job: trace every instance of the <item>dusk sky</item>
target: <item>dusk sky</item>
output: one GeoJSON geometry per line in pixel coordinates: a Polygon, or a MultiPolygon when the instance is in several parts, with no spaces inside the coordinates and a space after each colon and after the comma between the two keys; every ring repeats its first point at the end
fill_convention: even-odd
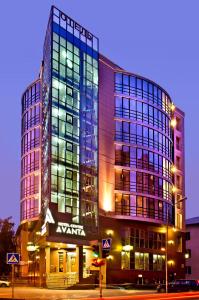
{"type": "Polygon", "coordinates": [[[0,54],[0,95],[1,103],[0,136],[0,218],[13,216],[15,223],[19,224],[20,172],[21,96],[26,87],[38,76],[42,54],[43,42],[51,5],[53,4],[63,11],[98,37],[100,41],[100,52],[120,66],[131,72],[140,74],[157,82],[168,91],[174,103],[182,109],[186,115],[185,125],[186,137],[185,147],[186,151],[186,175],[187,217],[199,216],[198,200],[199,174],[199,101],[198,97],[199,81],[199,0],[125,0],[121,1],[111,0],[62,0],[58,1],[40,0],[20,0],[16,1],[2,0],[0,11],[0,35],[1,39],[0,54]]]}

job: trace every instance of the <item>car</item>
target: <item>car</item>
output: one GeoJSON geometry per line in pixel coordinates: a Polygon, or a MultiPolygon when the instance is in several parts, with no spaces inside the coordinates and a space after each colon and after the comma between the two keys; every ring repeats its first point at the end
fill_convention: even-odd
{"type": "MultiPolygon", "coordinates": [[[[195,280],[191,279],[192,280],[186,279],[180,279],[169,283],[168,286],[168,292],[182,292],[194,290],[199,290],[199,280],[195,280]]],[[[164,284],[159,284],[157,287],[157,292],[163,293],[166,292],[166,285],[164,284]]]]}
{"type": "Polygon", "coordinates": [[[1,280],[0,278],[0,287],[9,287],[10,286],[10,282],[6,280],[1,280]]]}

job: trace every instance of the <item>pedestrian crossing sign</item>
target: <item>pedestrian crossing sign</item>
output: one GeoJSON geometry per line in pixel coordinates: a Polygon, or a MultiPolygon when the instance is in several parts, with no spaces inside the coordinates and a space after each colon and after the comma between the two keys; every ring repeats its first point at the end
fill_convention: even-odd
{"type": "Polygon", "coordinates": [[[7,264],[19,264],[20,260],[20,254],[18,253],[7,253],[7,264]]]}
{"type": "Polygon", "coordinates": [[[105,250],[110,250],[111,246],[111,239],[109,238],[107,239],[102,239],[102,249],[105,250]]]}

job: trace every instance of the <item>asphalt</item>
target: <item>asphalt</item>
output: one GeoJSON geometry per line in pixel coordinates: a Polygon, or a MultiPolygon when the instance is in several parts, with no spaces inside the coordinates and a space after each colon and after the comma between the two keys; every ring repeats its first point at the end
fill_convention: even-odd
{"type": "MultiPolygon", "coordinates": [[[[33,300],[50,300],[48,299],[55,300],[60,300],[81,299],[89,299],[93,298],[95,299],[99,297],[99,289],[85,290],[53,290],[41,288],[27,287],[15,287],[14,292],[15,299],[16,298],[20,299],[33,300]]],[[[144,295],[154,293],[154,291],[127,290],[117,289],[104,289],[103,292],[103,296],[106,297],[120,297],[132,295],[144,295]]],[[[12,292],[11,288],[0,288],[0,298],[11,298],[12,292]]]]}
{"type": "MultiPolygon", "coordinates": [[[[14,295],[15,295],[14,299],[17,300],[25,299],[26,300],[69,300],[73,299],[86,300],[138,300],[182,300],[184,299],[199,300],[199,292],[174,293],[164,294],[156,293],[155,291],[139,290],[119,290],[103,289],[103,297],[99,299],[99,289],[93,290],[52,290],[40,288],[26,287],[16,287],[14,291],[14,295]]],[[[0,288],[0,300],[11,298],[12,292],[11,288],[0,288]]]]}

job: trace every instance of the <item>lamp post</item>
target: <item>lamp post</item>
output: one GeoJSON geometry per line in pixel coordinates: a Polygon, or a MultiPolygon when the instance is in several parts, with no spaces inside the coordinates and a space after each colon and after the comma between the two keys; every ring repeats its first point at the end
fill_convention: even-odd
{"type": "MultiPolygon", "coordinates": [[[[166,293],[168,293],[168,235],[169,219],[168,221],[169,213],[169,207],[167,204],[167,213],[166,220],[167,218],[166,227],[166,239],[165,256],[165,277],[166,293]]],[[[177,204],[182,202],[188,199],[186,198],[188,197],[184,197],[180,199],[175,202],[174,205],[178,205],[177,204]]]]}

